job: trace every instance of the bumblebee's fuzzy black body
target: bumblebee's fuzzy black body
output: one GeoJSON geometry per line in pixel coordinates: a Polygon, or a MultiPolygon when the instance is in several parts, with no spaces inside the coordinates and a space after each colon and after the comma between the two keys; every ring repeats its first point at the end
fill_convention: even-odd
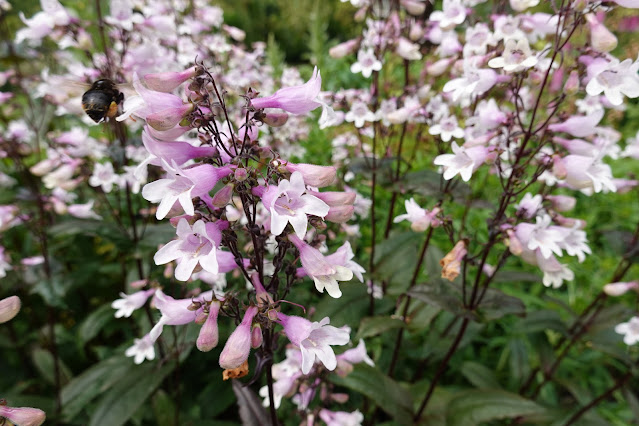
{"type": "Polygon", "coordinates": [[[100,79],[93,83],[89,90],[84,93],[82,97],[82,107],[89,117],[97,123],[108,117],[111,118],[117,114],[118,105],[123,101],[124,96],[117,88],[116,84],[110,80],[106,79],[100,79]]]}

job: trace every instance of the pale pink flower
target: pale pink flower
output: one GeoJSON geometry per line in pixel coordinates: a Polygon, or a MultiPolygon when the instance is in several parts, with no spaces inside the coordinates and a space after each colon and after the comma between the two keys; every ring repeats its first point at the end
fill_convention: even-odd
{"type": "Polygon", "coordinates": [[[335,412],[322,408],[319,413],[319,417],[325,422],[327,426],[360,426],[364,420],[363,414],[358,410],[351,413],[340,411],[335,412]]]}
{"type": "Polygon", "coordinates": [[[155,339],[151,338],[150,334],[146,334],[143,338],[139,339],[134,339],[134,344],[125,351],[125,355],[128,357],[134,357],[134,364],[140,364],[146,359],[151,360],[155,359],[155,354],[154,347],[155,339]]]}
{"type": "Polygon", "coordinates": [[[602,162],[600,158],[596,157],[575,155],[568,155],[561,160],[566,172],[565,183],[572,188],[582,190],[592,190],[596,193],[600,192],[606,189],[615,193],[616,187],[612,178],[612,172],[610,166],[602,162]]]}
{"type": "Polygon", "coordinates": [[[618,282],[606,284],[603,288],[604,293],[610,296],[620,296],[631,290],[639,293],[639,281],[633,281],[629,282],[618,282]]]}
{"type": "Polygon", "coordinates": [[[107,193],[111,192],[113,185],[117,183],[118,177],[115,173],[111,162],[107,162],[105,163],[95,163],[93,173],[89,180],[89,184],[94,187],[101,187],[103,191],[107,193]]]}
{"type": "Polygon", "coordinates": [[[349,122],[353,122],[356,127],[359,128],[363,127],[366,122],[372,122],[377,121],[377,117],[373,112],[369,110],[367,104],[361,101],[355,101],[351,106],[350,110],[346,113],[345,117],[345,121],[349,122]]]}
{"type": "Polygon", "coordinates": [[[489,155],[488,149],[483,146],[478,146],[467,148],[458,146],[454,141],[451,146],[454,154],[443,154],[436,157],[433,162],[436,165],[442,166],[444,172],[443,176],[445,180],[449,180],[459,174],[463,181],[468,182],[472,176],[472,173],[480,167],[487,159],[489,155]]]}
{"type": "Polygon", "coordinates": [[[562,256],[561,244],[564,237],[561,227],[550,226],[551,220],[549,215],[536,216],[536,224],[532,224],[523,222],[518,224],[515,228],[517,237],[527,249],[533,251],[539,248],[543,258],[549,258],[554,253],[559,256],[562,256]]]}
{"type": "Polygon", "coordinates": [[[82,204],[72,204],[67,207],[67,212],[72,216],[79,218],[86,219],[91,219],[100,220],[103,218],[93,211],[93,207],[95,200],[90,200],[89,202],[82,204]]]}
{"type": "Polygon", "coordinates": [[[165,160],[161,160],[163,168],[167,173],[167,177],[150,183],[144,186],[142,194],[146,200],[160,203],[155,216],[159,221],[166,216],[175,203],[179,202],[185,213],[192,216],[195,212],[192,197],[211,197],[207,194],[214,187],[218,180],[231,173],[232,169],[228,166],[217,168],[209,164],[202,164],[194,167],[181,169],[174,160],[170,166],[165,160]]]}
{"type": "Polygon", "coordinates": [[[161,248],[154,256],[154,260],[157,265],[165,264],[174,260],[179,260],[179,264],[175,270],[175,278],[181,281],[185,281],[189,279],[195,268],[198,264],[205,270],[216,275],[219,271],[219,267],[216,254],[221,240],[221,233],[216,223],[199,220],[194,223],[192,227],[185,218],[181,218],[177,226],[177,239],[170,242],[161,248]]]}
{"type": "Polygon", "coordinates": [[[308,225],[308,215],[315,215],[323,218],[329,211],[329,207],[325,202],[314,196],[306,193],[306,187],[301,173],[295,171],[291,176],[290,180],[282,179],[277,186],[273,185],[269,186],[266,192],[262,197],[262,201],[270,213],[271,219],[270,227],[271,231],[274,235],[280,235],[284,230],[287,224],[290,223],[298,237],[303,238],[306,233],[308,225]]]}
{"type": "Polygon", "coordinates": [[[527,39],[521,38],[517,40],[512,38],[506,40],[502,56],[491,59],[487,64],[492,68],[502,68],[507,72],[519,72],[537,65],[539,59],[532,53],[527,39]]]}
{"type": "Polygon", "coordinates": [[[453,115],[441,118],[438,123],[431,125],[429,129],[429,134],[434,135],[439,135],[441,139],[445,142],[450,141],[452,137],[459,138],[464,137],[464,130],[458,125],[457,118],[453,115]]]}
{"type": "Polygon", "coordinates": [[[305,84],[298,86],[286,87],[278,90],[272,95],[268,97],[251,99],[251,104],[255,109],[270,108],[280,108],[290,113],[298,115],[305,114],[325,104],[319,100],[319,96],[321,87],[321,75],[319,70],[315,67],[311,78],[305,84]]]}
{"type": "Polygon", "coordinates": [[[615,328],[615,332],[619,334],[624,334],[623,342],[628,345],[633,345],[639,342],[639,317],[635,316],[627,322],[618,324],[615,328]]]}
{"type": "Polygon", "coordinates": [[[319,322],[311,322],[305,318],[294,316],[290,316],[279,313],[277,313],[278,321],[283,326],[286,335],[292,343],[300,348],[302,355],[302,374],[308,374],[313,366],[316,358],[330,371],[334,370],[337,365],[337,359],[330,345],[345,345],[350,341],[348,331],[328,325],[331,322],[327,316],[319,322]]]}
{"type": "Polygon", "coordinates": [[[398,223],[404,220],[408,220],[411,224],[411,229],[416,232],[422,232],[428,229],[431,225],[436,216],[442,210],[438,208],[434,208],[430,213],[428,210],[421,208],[413,198],[405,201],[406,214],[396,216],[393,220],[394,223],[398,223]]]}
{"type": "Polygon", "coordinates": [[[139,291],[128,295],[124,293],[120,292],[121,299],[118,299],[112,302],[111,307],[117,310],[115,313],[115,318],[130,317],[134,310],[138,309],[144,305],[149,297],[155,293],[157,289],[151,289],[144,291],[139,291]]]}
{"type": "Polygon", "coordinates": [[[521,213],[524,218],[529,219],[536,216],[543,208],[542,204],[544,200],[540,194],[533,195],[529,193],[526,193],[520,202],[520,203],[515,206],[518,213],[521,213]]]}
{"type": "Polygon", "coordinates": [[[449,30],[464,22],[466,15],[466,9],[460,0],[444,0],[443,2],[442,11],[433,11],[429,17],[430,21],[437,22],[442,30],[449,30]]]}
{"type": "Polygon", "coordinates": [[[382,62],[376,57],[372,48],[366,49],[359,49],[357,57],[357,62],[351,65],[351,73],[360,73],[366,78],[370,77],[373,71],[380,71],[382,67],[382,62]]]}
{"type": "Polygon", "coordinates": [[[548,126],[548,129],[557,132],[564,132],[576,137],[586,137],[595,134],[597,130],[597,126],[605,114],[603,109],[598,109],[585,116],[573,116],[559,123],[555,123],[548,126]]]}
{"type": "Polygon", "coordinates": [[[288,238],[300,252],[300,259],[305,273],[312,278],[318,291],[323,292],[325,288],[327,292],[333,298],[340,298],[342,294],[337,281],[350,281],[353,277],[353,271],[347,267],[333,264],[326,259],[319,250],[307,244],[294,234],[289,234],[288,238]]]}
{"type": "Polygon", "coordinates": [[[607,62],[596,61],[588,68],[588,72],[592,77],[586,87],[586,92],[591,96],[595,96],[603,93],[607,99],[612,105],[617,106],[622,104],[624,95],[630,98],[635,98],[639,97],[639,59],[634,61],[627,59],[622,62],[615,58],[607,62]]]}

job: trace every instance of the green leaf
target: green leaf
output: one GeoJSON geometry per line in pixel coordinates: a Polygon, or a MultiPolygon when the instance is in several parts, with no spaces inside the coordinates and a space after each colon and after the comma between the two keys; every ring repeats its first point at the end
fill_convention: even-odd
{"type": "Polygon", "coordinates": [[[478,312],[481,319],[485,321],[489,321],[497,319],[509,314],[523,316],[526,312],[525,304],[518,298],[506,294],[494,288],[489,288],[478,307],[478,312]]]}
{"type": "Polygon", "coordinates": [[[131,362],[130,358],[122,356],[116,356],[102,361],[85,371],[80,375],[74,378],[62,389],[61,396],[63,408],[63,420],[69,422],[86,407],[89,402],[99,395],[104,393],[124,377],[130,374],[137,366],[131,362]]]}
{"type": "Polygon", "coordinates": [[[554,330],[559,332],[564,335],[567,334],[567,328],[557,311],[547,310],[541,310],[528,313],[525,318],[523,318],[515,325],[515,331],[520,333],[527,334],[542,332],[546,330],[554,330]]]}
{"type": "Polygon", "coordinates": [[[270,418],[262,404],[262,401],[250,387],[245,387],[240,380],[232,379],[232,389],[236,396],[239,410],[239,414],[242,421],[242,426],[271,426],[270,418]]]}
{"type": "Polygon", "coordinates": [[[109,304],[100,307],[93,311],[80,325],[78,331],[78,335],[82,342],[86,343],[95,337],[105,325],[107,323],[114,317],[114,311],[109,304]]]}
{"type": "Polygon", "coordinates": [[[366,317],[361,320],[357,334],[357,339],[365,338],[382,334],[387,331],[393,329],[405,327],[406,325],[402,320],[385,316],[377,316],[375,317],[366,317]]]}
{"type": "Polygon", "coordinates": [[[170,397],[164,390],[160,389],[153,396],[152,401],[152,407],[155,419],[155,424],[158,426],[179,426],[176,422],[176,407],[173,401],[170,397]]]}
{"type": "MultiPolygon", "coordinates": [[[[127,421],[160,385],[166,376],[174,369],[176,364],[172,362],[158,369],[155,364],[148,364],[137,366],[127,375],[107,392],[98,402],[88,426],[119,426],[125,424],[127,421]]],[[[128,360],[126,362],[130,363],[132,361],[128,360]]]]}
{"type": "Polygon", "coordinates": [[[525,418],[529,416],[543,416],[548,414],[546,409],[532,401],[515,394],[499,390],[493,390],[484,389],[461,392],[449,404],[447,412],[447,426],[466,426],[477,425],[483,422],[502,419],[506,419],[518,417],[523,417],[525,422],[525,418]]]}
{"type": "Polygon", "coordinates": [[[452,313],[458,316],[474,319],[476,318],[474,314],[464,308],[462,298],[461,288],[453,283],[446,282],[438,278],[434,278],[428,284],[419,285],[415,287],[407,293],[409,296],[429,304],[434,305],[442,309],[452,313]]]}
{"type": "MultiPolygon", "coordinates": [[[[49,351],[39,348],[32,351],[32,359],[41,376],[50,384],[55,384],[55,372],[56,370],[54,357],[49,351]]],[[[60,383],[63,385],[69,382],[72,376],[71,372],[59,357],[58,360],[58,366],[60,377],[60,383]]]]}
{"type": "Polygon", "coordinates": [[[492,370],[479,363],[471,361],[467,361],[462,364],[460,371],[469,382],[478,388],[501,389],[501,386],[498,382],[492,370]]]}
{"type": "Polygon", "coordinates": [[[421,234],[410,231],[392,235],[388,239],[377,245],[374,260],[377,281],[388,281],[394,288],[396,294],[403,292],[409,284],[417,261],[420,241],[424,238],[421,234]]]}
{"type": "Polygon", "coordinates": [[[521,300],[513,296],[507,295],[499,290],[490,288],[486,292],[481,302],[476,310],[473,313],[464,307],[462,299],[463,295],[462,288],[462,284],[454,282],[450,282],[437,278],[433,278],[428,284],[420,285],[408,292],[408,295],[424,302],[432,304],[452,313],[458,316],[466,317],[475,321],[491,321],[502,317],[509,314],[521,315],[525,314],[525,305],[521,300]]]}
{"type": "Polygon", "coordinates": [[[373,400],[383,410],[392,417],[398,425],[412,425],[412,405],[413,407],[412,395],[404,388],[392,379],[377,369],[364,364],[357,364],[352,373],[345,377],[340,377],[336,375],[331,375],[330,380],[338,385],[343,386],[360,393],[373,400]]]}

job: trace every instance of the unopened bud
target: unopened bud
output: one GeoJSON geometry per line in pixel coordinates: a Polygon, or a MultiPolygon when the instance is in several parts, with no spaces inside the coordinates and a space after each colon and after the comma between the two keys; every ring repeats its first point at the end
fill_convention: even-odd
{"type": "Polygon", "coordinates": [[[359,45],[360,41],[357,39],[353,39],[348,41],[341,43],[329,49],[329,55],[333,58],[338,59],[354,53],[357,49],[359,45]]]}
{"type": "Polygon", "coordinates": [[[222,208],[229,204],[232,198],[234,189],[234,186],[231,182],[223,187],[216,193],[212,199],[212,203],[215,207],[222,208]]]}
{"type": "Polygon", "coordinates": [[[261,326],[259,324],[255,324],[251,332],[251,346],[254,350],[255,349],[259,348],[262,344],[263,342],[263,338],[261,326]]]}
{"type": "Polygon", "coordinates": [[[147,74],[143,77],[148,88],[156,91],[168,93],[172,91],[186,81],[202,72],[201,66],[194,66],[180,72],[168,72],[147,74]]]}
{"type": "Polygon", "coordinates": [[[289,117],[288,113],[284,112],[271,112],[263,114],[262,121],[266,124],[272,127],[280,127],[287,122],[289,117]]]}
{"type": "Polygon", "coordinates": [[[546,197],[551,203],[553,209],[557,211],[570,211],[575,207],[576,203],[576,199],[572,196],[558,195],[550,195],[546,197]]]}
{"type": "Polygon", "coordinates": [[[506,242],[507,247],[508,246],[510,251],[513,255],[518,256],[523,252],[523,247],[521,242],[517,237],[514,231],[510,229],[506,232],[509,238],[506,242]]]}
{"type": "Polygon", "coordinates": [[[172,129],[177,125],[189,114],[193,111],[195,105],[188,103],[176,108],[170,108],[150,114],[145,118],[148,125],[159,131],[166,131],[172,129]]]}
{"type": "Polygon", "coordinates": [[[15,317],[18,313],[21,307],[21,302],[18,296],[11,296],[4,299],[0,300],[0,324],[7,322],[15,317]]]}
{"type": "Polygon", "coordinates": [[[213,300],[209,307],[209,314],[200,331],[196,344],[198,349],[203,352],[208,352],[218,345],[219,338],[219,334],[217,321],[218,315],[221,305],[219,301],[213,300]]]}
{"type": "Polygon", "coordinates": [[[586,14],[585,17],[589,25],[591,37],[590,38],[591,44],[593,49],[599,52],[610,52],[616,47],[618,42],[616,36],[605,27],[597,18],[594,14],[586,14]]]}
{"type": "Polygon", "coordinates": [[[639,281],[633,281],[631,282],[618,282],[606,284],[603,288],[604,293],[610,296],[620,296],[633,289],[635,292],[639,292],[639,281]]]}
{"type": "Polygon", "coordinates": [[[242,182],[246,180],[248,176],[247,170],[244,168],[237,168],[234,172],[234,177],[238,182],[242,182]]]}
{"type": "Polygon", "coordinates": [[[569,75],[569,76],[564,87],[564,92],[567,94],[572,94],[576,93],[579,89],[579,75],[577,71],[573,70],[569,75]]]}
{"type": "Polygon", "coordinates": [[[400,4],[405,8],[408,13],[414,16],[418,16],[423,14],[425,10],[426,6],[425,1],[415,0],[400,0],[400,4]]]}

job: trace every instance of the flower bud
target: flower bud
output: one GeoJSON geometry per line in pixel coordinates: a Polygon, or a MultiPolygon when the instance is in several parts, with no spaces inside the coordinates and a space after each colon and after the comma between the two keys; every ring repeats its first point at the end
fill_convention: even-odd
{"type": "Polygon", "coordinates": [[[182,121],[182,119],[192,112],[194,108],[193,104],[188,103],[179,107],[173,108],[169,108],[147,115],[146,120],[147,124],[156,130],[161,131],[166,131],[172,129],[182,121]]]}
{"type": "Polygon", "coordinates": [[[610,296],[620,296],[633,289],[635,292],[639,292],[639,281],[633,281],[631,282],[618,282],[606,284],[603,288],[604,293],[610,296]]]}
{"type": "Polygon", "coordinates": [[[250,306],[247,310],[241,323],[233,332],[227,341],[223,349],[219,359],[220,366],[224,369],[234,369],[240,367],[248,358],[251,346],[251,323],[258,311],[258,307],[250,306]]]}
{"type": "Polygon", "coordinates": [[[585,16],[590,28],[590,40],[593,49],[599,52],[610,52],[616,47],[618,42],[616,36],[607,29],[597,18],[594,14],[586,14],[585,16]]]}
{"type": "Polygon", "coordinates": [[[223,187],[216,193],[212,199],[212,205],[219,208],[222,208],[229,204],[232,198],[234,189],[234,185],[230,183],[223,187]]]}
{"type": "Polygon", "coordinates": [[[333,58],[338,59],[354,53],[357,49],[359,45],[360,41],[357,39],[353,39],[348,41],[341,43],[329,49],[329,55],[333,58]]]}
{"type": "Polygon", "coordinates": [[[189,79],[194,77],[202,72],[201,67],[197,66],[194,66],[180,72],[169,72],[146,74],[144,77],[147,87],[153,90],[167,93],[171,92],[176,88],[189,79]]]}
{"type": "Polygon", "coordinates": [[[408,13],[414,16],[418,16],[423,14],[426,8],[426,5],[424,1],[416,0],[400,0],[400,4],[405,8],[408,13]]]}
{"type": "Polygon", "coordinates": [[[576,93],[579,89],[579,75],[577,71],[573,69],[569,75],[564,87],[564,92],[567,94],[572,94],[576,93]]]}
{"type": "Polygon", "coordinates": [[[203,352],[208,352],[217,346],[219,339],[219,334],[217,320],[221,304],[218,300],[213,300],[209,307],[209,314],[204,324],[200,330],[196,345],[199,350],[203,352]]]}
{"type": "Polygon", "coordinates": [[[251,346],[254,350],[255,349],[259,348],[262,344],[263,342],[263,338],[261,326],[257,323],[253,328],[251,332],[251,346]]]}
{"type": "Polygon", "coordinates": [[[44,423],[46,416],[45,412],[39,409],[27,407],[19,408],[15,408],[4,406],[0,406],[0,416],[8,420],[18,426],[38,426],[44,423]]]}
{"type": "Polygon", "coordinates": [[[294,164],[289,162],[283,165],[285,169],[291,173],[298,171],[301,173],[305,184],[311,186],[319,188],[331,185],[335,182],[337,172],[335,167],[331,166],[323,166],[308,164],[294,164]]]}
{"type": "Polygon", "coordinates": [[[263,114],[262,121],[266,124],[272,127],[281,127],[287,122],[289,117],[288,113],[284,112],[271,112],[263,114]]]}
{"type": "Polygon", "coordinates": [[[18,296],[10,296],[10,297],[0,300],[0,324],[7,322],[15,317],[18,313],[21,307],[21,302],[18,296]]]}
{"type": "Polygon", "coordinates": [[[409,39],[415,42],[419,41],[420,40],[424,37],[425,31],[423,26],[419,22],[415,22],[411,25],[409,33],[409,39]]]}
{"type": "Polygon", "coordinates": [[[247,170],[244,168],[237,168],[234,172],[234,177],[238,182],[242,182],[246,180],[248,176],[247,170]]]}
{"type": "Polygon", "coordinates": [[[344,223],[351,219],[354,213],[354,205],[343,205],[341,206],[335,206],[330,208],[324,219],[331,222],[336,223],[344,223]]]}
{"type": "Polygon", "coordinates": [[[507,230],[507,234],[509,238],[506,242],[506,244],[509,248],[510,251],[513,255],[518,256],[523,252],[523,247],[521,242],[517,237],[515,233],[512,229],[507,230]]]}
{"type": "Polygon", "coordinates": [[[558,195],[550,195],[546,197],[551,203],[553,209],[557,211],[570,211],[575,207],[576,203],[576,199],[572,196],[558,195]]]}
{"type": "Polygon", "coordinates": [[[225,24],[222,26],[223,30],[227,32],[231,38],[237,41],[244,41],[246,34],[244,31],[236,27],[230,26],[225,24]]]}
{"type": "Polygon", "coordinates": [[[448,58],[444,58],[426,66],[426,70],[427,74],[435,77],[440,76],[445,73],[448,68],[452,63],[453,59],[448,58]]]}

